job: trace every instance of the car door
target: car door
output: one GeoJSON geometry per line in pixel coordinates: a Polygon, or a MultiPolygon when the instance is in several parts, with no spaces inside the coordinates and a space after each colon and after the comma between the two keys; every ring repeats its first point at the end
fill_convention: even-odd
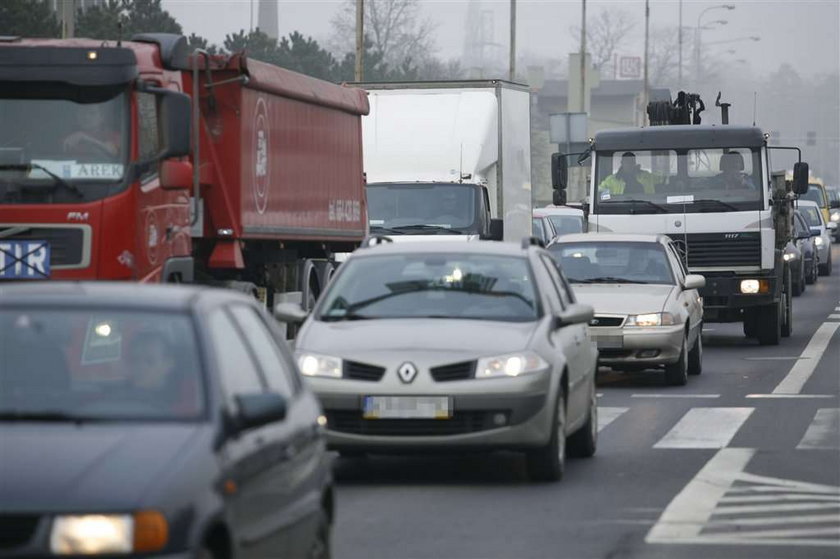
{"type": "MultiPolygon", "coordinates": [[[[224,479],[228,480],[225,490],[227,515],[233,531],[233,541],[237,557],[261,557],[282,555],[286,551],[266,526],[265,518],[266,514],[265,479],[267,472],[276,466],[266,458],[267,426],[238,432],[229,429],[219,453],[224,479]]],[[[253,355],[225,307],[218,307],[208,314],[206,322],[219,376],[224,399],[223,412],[230,419],[226,422],[232,426],[239,412],[237,396],[265,392],[266,387],[253,355]]]]}
{"type": "Polygon", "coordinates": [[[667,247],[668,259],[673,273],[676,279],[678,291],[676,298],[676,304],[679,310],[678,313],[686,315],[689,325],[689,331],[688,348],[693,347],[696,338],[702,334],[702,319],[703,311],[702,300],[697,289],[683,289],[682,287],[688,272],[683,263],[673,242],[668,242],[667,247]]]}
{"type": "MultiPolygon", "coordinates": [[[[564,355],[568,364],[569,388],[567,412],[571,423],[576,423],[588,409],[587,375],[592,370],[588,365],[587,355],[590,345],[586,324],[572,324],[556,330],[552,334],[554,342],[564,355]]],[[[546,275],[549,286],[546,290],[550,303],[557,309],[554,313],[559,313],[566,309],[571,303],[563,294],[562,281],[560,274],[552,257],[547,254],[540,254],[539,260],[546,275]]]]}
{"type": "Polygon", "coordinates": [[[287,415],[283,422],[271,425],[266,430],[266,448],[269,455],[276,458],[264,477],[261,491],[266,499],[263,522],[268,526],[274,526],[283,539],[288,557],[305,556],[309,551],[316,532],[321,500],[329,478],[326,469],[325,452],[318,420],[320,410],[312,394],[304,390],[290,355],[281,348],[261,314],[252,306],[242,304],[231,306],[231,313],[252,350],[269,390],[279,394],[287,401],[287,415]]]}

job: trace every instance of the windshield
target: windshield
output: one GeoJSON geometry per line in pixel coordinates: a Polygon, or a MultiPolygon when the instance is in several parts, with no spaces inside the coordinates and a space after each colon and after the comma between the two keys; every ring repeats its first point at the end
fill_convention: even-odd
{"type": "Polygon", "coordinates": [[[573,283],[633,283],[674,285],[674,280],[664,247],[658,243],[630,242],[585,242],[583,243],[557,243],[549,247],[549,250],[562,267],[569,281],[573,283]]]}
{"type": "Polygon", "coordinates": [[[762,188],[760,154],[759,149],[739,148],[713,149],[698,148],[685,150],[633,151],[602,152],[598,154],[596,164],[596,194],[594,204],[597,213],[606,214],[658,213],[690,213],[757,210],[762,208],[762,188]]]}
{"type": "Polygon", "coordinates": [[[547,236],[543,226],[543,222],[542,218],[532,218],[532,227],[533,235],[545,241],[547,236]]]}
{"type": "Polygon", "coordinates": [[[202,415],[204,406],[200,361],[191,319],[181,314],[109,310],[53,310],[28,308],[0,310],[0,418],[120,420],[164,420],[193,419],[202,415]]]}
{"type": "Polygon", "coordinates": [[[414,234],[455,234],[475,232],[477,228],[477,212],[480,202],[480,192],[477,187],[459,184],[389,184],[385,185],[368,185],[367,193],[371,232],[414,234]]]}
{"type": "Polygon", "coordinates": [[[523,257],[448,253],[444,254],[422,254],[388,255],[350,259],[326,294],[318,312],[318,318],[326,321],[381,318],[427,318],[472,319],[517,322],[536,320],[540,315],[533,279],[527,260],[523,257]]]}
{"type": "Polygon", "coordinates": [[[121,182],[124,177],[129,148],[127,94],[121,93],[105,99],[83,103],[61,98],[16,98],[5,96],[0,97],[0,193],[9,203],[48,189],[60,196],[73,196],[72,190],[56,183],[99,185],[121,182]]]}
{"type": "Polygon", "coordinates": [[[817,207],[811,206],[800,206],[799,209],[801,213],[810,227],[818,227],[822,225],[821,213],[817,207]]]}
{"type": "Polygon", "coordinates": [[[580,233],[583,232],[583,218],[579,216],[563,215],[549,215],[548,219],[553,225],[558,236],[568,234],[580,233]]]}
{"type": "Polygon", "coordinates": [[[826,206],[825,202],[822,189],[818,186],[811,184],[805,194],[800,196],[801,199],[816,202],[820,206],[826,206]]]}

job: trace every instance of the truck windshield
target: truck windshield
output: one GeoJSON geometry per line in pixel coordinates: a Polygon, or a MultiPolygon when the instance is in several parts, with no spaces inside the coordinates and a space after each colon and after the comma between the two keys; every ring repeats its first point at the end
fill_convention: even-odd
{"type": "Polygon", "coordinates": [[[599,152],[596,161],[594,212],[602,214],[671,213],[694,213],[757,210],[763,208],[761,160],[759,148],[698,148],[675,150],[599,152]]]}
{"type": "Polygon", "coordinates": [[[28,98],[0,97],[0,194],[4,202],[25,201],[42,201],[46,193],[54,200],[70,199],[78,201],[80,191],[82,198],[92,199],[91,191],[99,191],[105,185],[121,182],[124,176],[129,152],[127,94],[123,92],[104,99],[82,103],[67,98],[28,98]]]}
{"type": "Polygon", "coordinates": [[[480,189],[474,185],[452,184],[412,184],[396,183],[368,185],[367,190],[368,206],[371,232],[382,232],[390,234],[478,234],[479,220],[480,189]]]}

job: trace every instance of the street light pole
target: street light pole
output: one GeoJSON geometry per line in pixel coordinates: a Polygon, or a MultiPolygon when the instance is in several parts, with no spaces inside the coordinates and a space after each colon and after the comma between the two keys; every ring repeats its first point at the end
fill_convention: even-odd
{"type": "Polygon", "coordinates": [[[683,7],[683,1],[679,0],[679,16],[678,39],[678,60],[679,58],[678,67],[678,86],[682,89],[683,71],[683,7]]]}
{"type": "Polygon", "coordinates": [[[515,78],[516,50],[516,0],[511,0],[510,7],[510,42],[509,65],[509,81],[514,82],[515,78]]]}
{"type": "Polygon", "coordinates": [[[649,64],[648,60],[649,56],[649,21],[650,17],[649,0],[645,0],[645,35],[644,58],[644,81],[643,104],[643,109],[642,122],[645,123],[645,116],[649,99],[649,64]]]}
{"type": "Polygon", "coordinates": [[[355,73],[354,77],[356,82],[362,82],[364,79],[364,24],[364,0],[356,0],[356,45],[355,68],[355,73]]]}
{"type": "Polygon", "coordinates": [[[586,96],[585,97],[586,67],[586,0],[582,0],[582,12],[581,35],[580,60],[580,112],[586,112],[585,102],[586,96]]]}
{"type": "Polygon", "coordinates": [[[734,10],[736,6],[729,4],[723,4],[709,7],[701,11],[697,19],[697,24],[695,30],[695,43],[694,47],[695,69],[694,81],[697,86],[702,82],[702,73],[700,53],[701,47],[701,20],[704,14],[712,10],[719,9],[734,10]]]}

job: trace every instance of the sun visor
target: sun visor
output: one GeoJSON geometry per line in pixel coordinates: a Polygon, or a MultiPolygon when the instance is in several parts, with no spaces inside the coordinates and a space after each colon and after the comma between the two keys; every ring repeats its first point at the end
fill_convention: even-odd
{"type": "Polygon", "coordinates": [[[90,48],[42,46],[0,47],[0,84],[27,82],[46,82],[59,83],[74,86],[92,86],[96,87],[121,86],[133,81],[138,75],[136,56],[132,50],[118,47],[94,47],[90,48]]]}

